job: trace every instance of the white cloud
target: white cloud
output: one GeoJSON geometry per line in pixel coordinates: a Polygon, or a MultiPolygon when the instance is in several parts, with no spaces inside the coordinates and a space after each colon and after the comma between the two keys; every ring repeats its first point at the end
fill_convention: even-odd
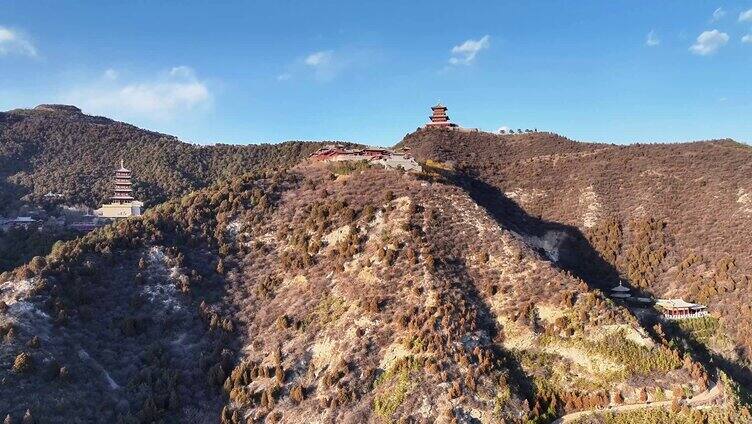
{"type": "Polygon", "coordinates": [[[119,77],[119,73],[117,70],[110,68],[105,71],[103,75],[105,79],[111,80],[115,80],[119,77]]]}
{"type": "Polygon", "coordinates": [[[276,77],[277,81],[285,81],[293,79],[303,81],[312,79],[319,82],[328,82],[353,69],[374,69],[374,63],[379,60],[379,52],[360,46],[344,46],[336,49],[320,50],[298,57],[279,71],[276,77]]]}
{"type": "Polygon", "coordinates": [[[696,42],[689,49],[692,53],[703,56],[710,55],[714,53],[728,42],[729,38],[728,34],[719,31],[715,29],[711,31],[705,31],[698,36],[696,42]]]}
{"type": "Polygon", "coordinates": [[[184,79],[195,80],[195,71],[191,68],[187,66],[178,66],[172,68],[168,74],[172,77],[184,79]]]}
{"type": "Polygon", "coordinates": [[[500,126],[502,127],[498,128],[496,132],[499,133],[504,133],[508,132],[510,128],[507,126],[500,126]]]}
{"type": "Polygon", "coordinates": [[[341,54],[337,54],[332,50],[327,50],[323,51],[319,51],[309,54],[303,61],[304,65],[314,69],[314,76],[317,80],[326,82],[333,79],[347,66],[349,62],[343,58],[341,54]]]}
{"type": "Polygon", "coordinates": [[[720,20],[721,19],[726,15],[726,11],[721,7],[719,7],[713,12],[711,22],[715,22],[720,20]]]}
{"type": "Polygon", "coordinates": [[[330,50],[326,51],[319,51],[311,54],[307,56],[305,60],[305,64],[314,67],[319,67],[326,66],[332,62],[333,54],[334,53],[330,50]]]}
{"type": "Polygon", "coordinates": [[[11,54],[17,54],[32,57],[37,57],[37,51],[34,45],[23,35],[19,32],[3,26],[0,26],[0,56],[3,56],[11,54]]]}
{"type": "Polygon", "coordinates": [[[656,34],[654,30],[651,30],[647,35],[645,44],[650,47],[658,46],[660,43],[660,41],[656,34]]]}
{"type": "Polygon", "coordinates": [[[741,40],[743,43],[752,44],[752,32],[751,34],[747,34],[742,37],[741,40]]]}
{"type": "Polygon", "coordinates": [[[749,9],[745,11],[740,13],[738,20],[741,22],[752,22],[752,9],[749,9]]]}
{"type": "Polygon", "coordinates": [[[472,63],[479,52],[490,47],[490,35],[485,35],[478,40],[469,39],[459,45],[453,47],[451,51],[452,55],[449,60],[449,63],[453,65],[468,65],[472,63]]]}
{"type": "Polygon", "coordinates": [[[169,120],[181,114],[209,106],[212,101],[212,95],[205,83],[197,78],[193,69],[185,66],[179,66],[148,79],[139,81],[119,82],[119,73],[113,69],[108,69],[101,80],[72,89],[61,96],[63,102],[78,105],[86,112],[122,118],[144,118],[158,120],[169,120]]]}

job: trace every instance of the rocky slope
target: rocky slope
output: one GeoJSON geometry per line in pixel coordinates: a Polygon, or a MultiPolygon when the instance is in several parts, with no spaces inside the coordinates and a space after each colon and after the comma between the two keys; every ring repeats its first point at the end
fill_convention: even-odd
{"type": "MultiPolygon", "coordinates": [[[[0,346],[0,411],[18,420],[26,411],[43,422],[302,422],[548,422],[566,412],[631,401],[678,397],[704,390],[715,377],[713,370],[664,335],[644,330],[633,315],[555,259],[554,251],[521,224],[538,220],[519,209],[508,223],[477,203],[472,193],[446,173],[409,174],[387,170],[304,163],[286,172],[250,175],[224,182],[155,208],[142,218],[119,222],[61,246],[3,278],[1,322],[4,341],[0,346]]],[[[725,404],[717,413],[732,420],[740,411],[725,404]]]]}

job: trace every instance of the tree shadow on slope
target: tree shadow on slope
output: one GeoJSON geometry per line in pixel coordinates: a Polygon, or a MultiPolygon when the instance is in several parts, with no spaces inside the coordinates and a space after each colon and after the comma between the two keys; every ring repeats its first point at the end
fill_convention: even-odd
{"type": "Polygon", "coordinates": [[[531,216],[499,189],[473,176],[466,174],[454,179],[454,183],[464,189],[477,204],[481,206],[503,227],[511,230],[523,237],[526,243],[540,253],[543,258],[548,260],[555,266],[580,278],[591,288],[607,290],[620,282],[619,272],[609,263],[603,259],[578,228],[570,225],[544,220],[539,217],[531,216]]]}
{"type": "Polygon", "coordinates": [[[475,284],[474,279],[470,274],[464,261],[458,258],[442,259],[439,269],[445,273],[448,278],[446,280],[451,282],[465,298],[469,304],[475,306],[477,315],[475,321],[478,325],[478,328],[486,333],[488,340],[482,339],[478,342],[492,350],[494,357],[501,359],[508,372],[515,391],[529,401],[535,401],[535,389],[531,381],[527,376],[521,365],[512,354],[493,341],[499,339],[499,334],[502,330],[498,326],[494,315],[475,284]]]}
{"type": "MultiPolygon", "coordinates": [[[[486,210],[500,225],[513,231],[523,237],[528,245],[536,249],[544,259],[548,259],[553,266],[570,273],[584,281],[590,289],[599,289],[607,294],[610,288],[621,282],[626,286],[630,285],[628,280],[621,278],[619,271],[602,257],[577,227],[547,220],[530,215],[515,202],[507,197],[500,189],[483,181],[472,173],[465,173],[460,175],[448,177],[454,184],[464,189],[475,202],[486,210]]],[[[707,350],[707,348],[676,326],[670,326],[671,334],[681,340],[678,347],[684,351],[692,351],[711,373],[716,367],[748,387],[752,387],[752,373],[748,368],[741,366],[707,350]]],[[[655,338],[660,338],[653,326],[659,322],[659,313],[653,306],[643,306],[647,314],[636,314],[633,310],[626,308],[649,334],[655,338]]]]}

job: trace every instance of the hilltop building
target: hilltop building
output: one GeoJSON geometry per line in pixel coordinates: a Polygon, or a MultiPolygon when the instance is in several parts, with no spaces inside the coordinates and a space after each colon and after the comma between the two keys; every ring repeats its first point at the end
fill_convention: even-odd
{"type": "Polygon", "coordinates": [[[687,302],[680,298],[674,299],[658,299],[656,302],[656,307],[662,314],[665,319],[670,320],[675,320],[693,318],[700,318],[708,315],[707,307],[703,305],[687,302]]]}
{"type": "Polygon", "coordinates": [[[377,164],[389,169],[401,169],[411,172],[418,172],[422,170],[420,166],[412,156],[405,152],[399,152],[387,149],[379,148],[351,149],[346,148],[340,145],[328,145],[313,153],[309,158],[313,161],[327,162],[346,161],[366,161],[373,164],[377,164]]]}
{"type": "Polygon", "coordinates": [[[447,128],[451,129],[460,127],[457,124],[450,122],[450,118],[447,114],[447,107],[443,105],[440,102],[436,105],[431,107],[432,113],[431,117],[429,115],[430,122],[425,125],[426,128],[447,128]]]}
{"type": "Polygon", "coordinates": [[[436,105],[431,107],[432,113],[429,117],[430,121],[421,128],[430,130],[435,129],[458,131],[463,132],[479,132],[479,128],[464,128],[455,123],[451,122],[447,112],[447,107],[443,105],[440,102],[436,105]]]}
{"type": "Polygon", "coordinates": [[[120,168],[115,171],[114,180],[114,194],[111,198],[112,202],[104,205],[95,211],[96,215],[107,218],[125,218],[133,216],[140,216],[143,203],[137,200],[132,197],[132,181],[131,183],[132,174],[130,170],[125,168],[121,158],[120,168]]]}

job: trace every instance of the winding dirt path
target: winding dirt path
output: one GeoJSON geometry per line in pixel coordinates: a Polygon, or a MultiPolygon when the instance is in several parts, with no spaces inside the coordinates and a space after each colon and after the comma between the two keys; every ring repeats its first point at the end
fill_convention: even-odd
{"type": "MultiPolygon", "coordinates": [[[[568,414],[552,422],[551,424],[562,424],[571,423],[580,418],[583,418],[592,414],[615,413],[626,412],[643,409],[666,407],[670,407],[672,403],[671,399],[666,401],[651,402],[623,405],[599,409],[595,409],[580,411],[568,414]]],[[[711,388],[698,394],[691,398],[683,402],[690,407],[701,407],[718,399],[718,397],[723,395],[723,391],[717,382],[711,388]]]]}

